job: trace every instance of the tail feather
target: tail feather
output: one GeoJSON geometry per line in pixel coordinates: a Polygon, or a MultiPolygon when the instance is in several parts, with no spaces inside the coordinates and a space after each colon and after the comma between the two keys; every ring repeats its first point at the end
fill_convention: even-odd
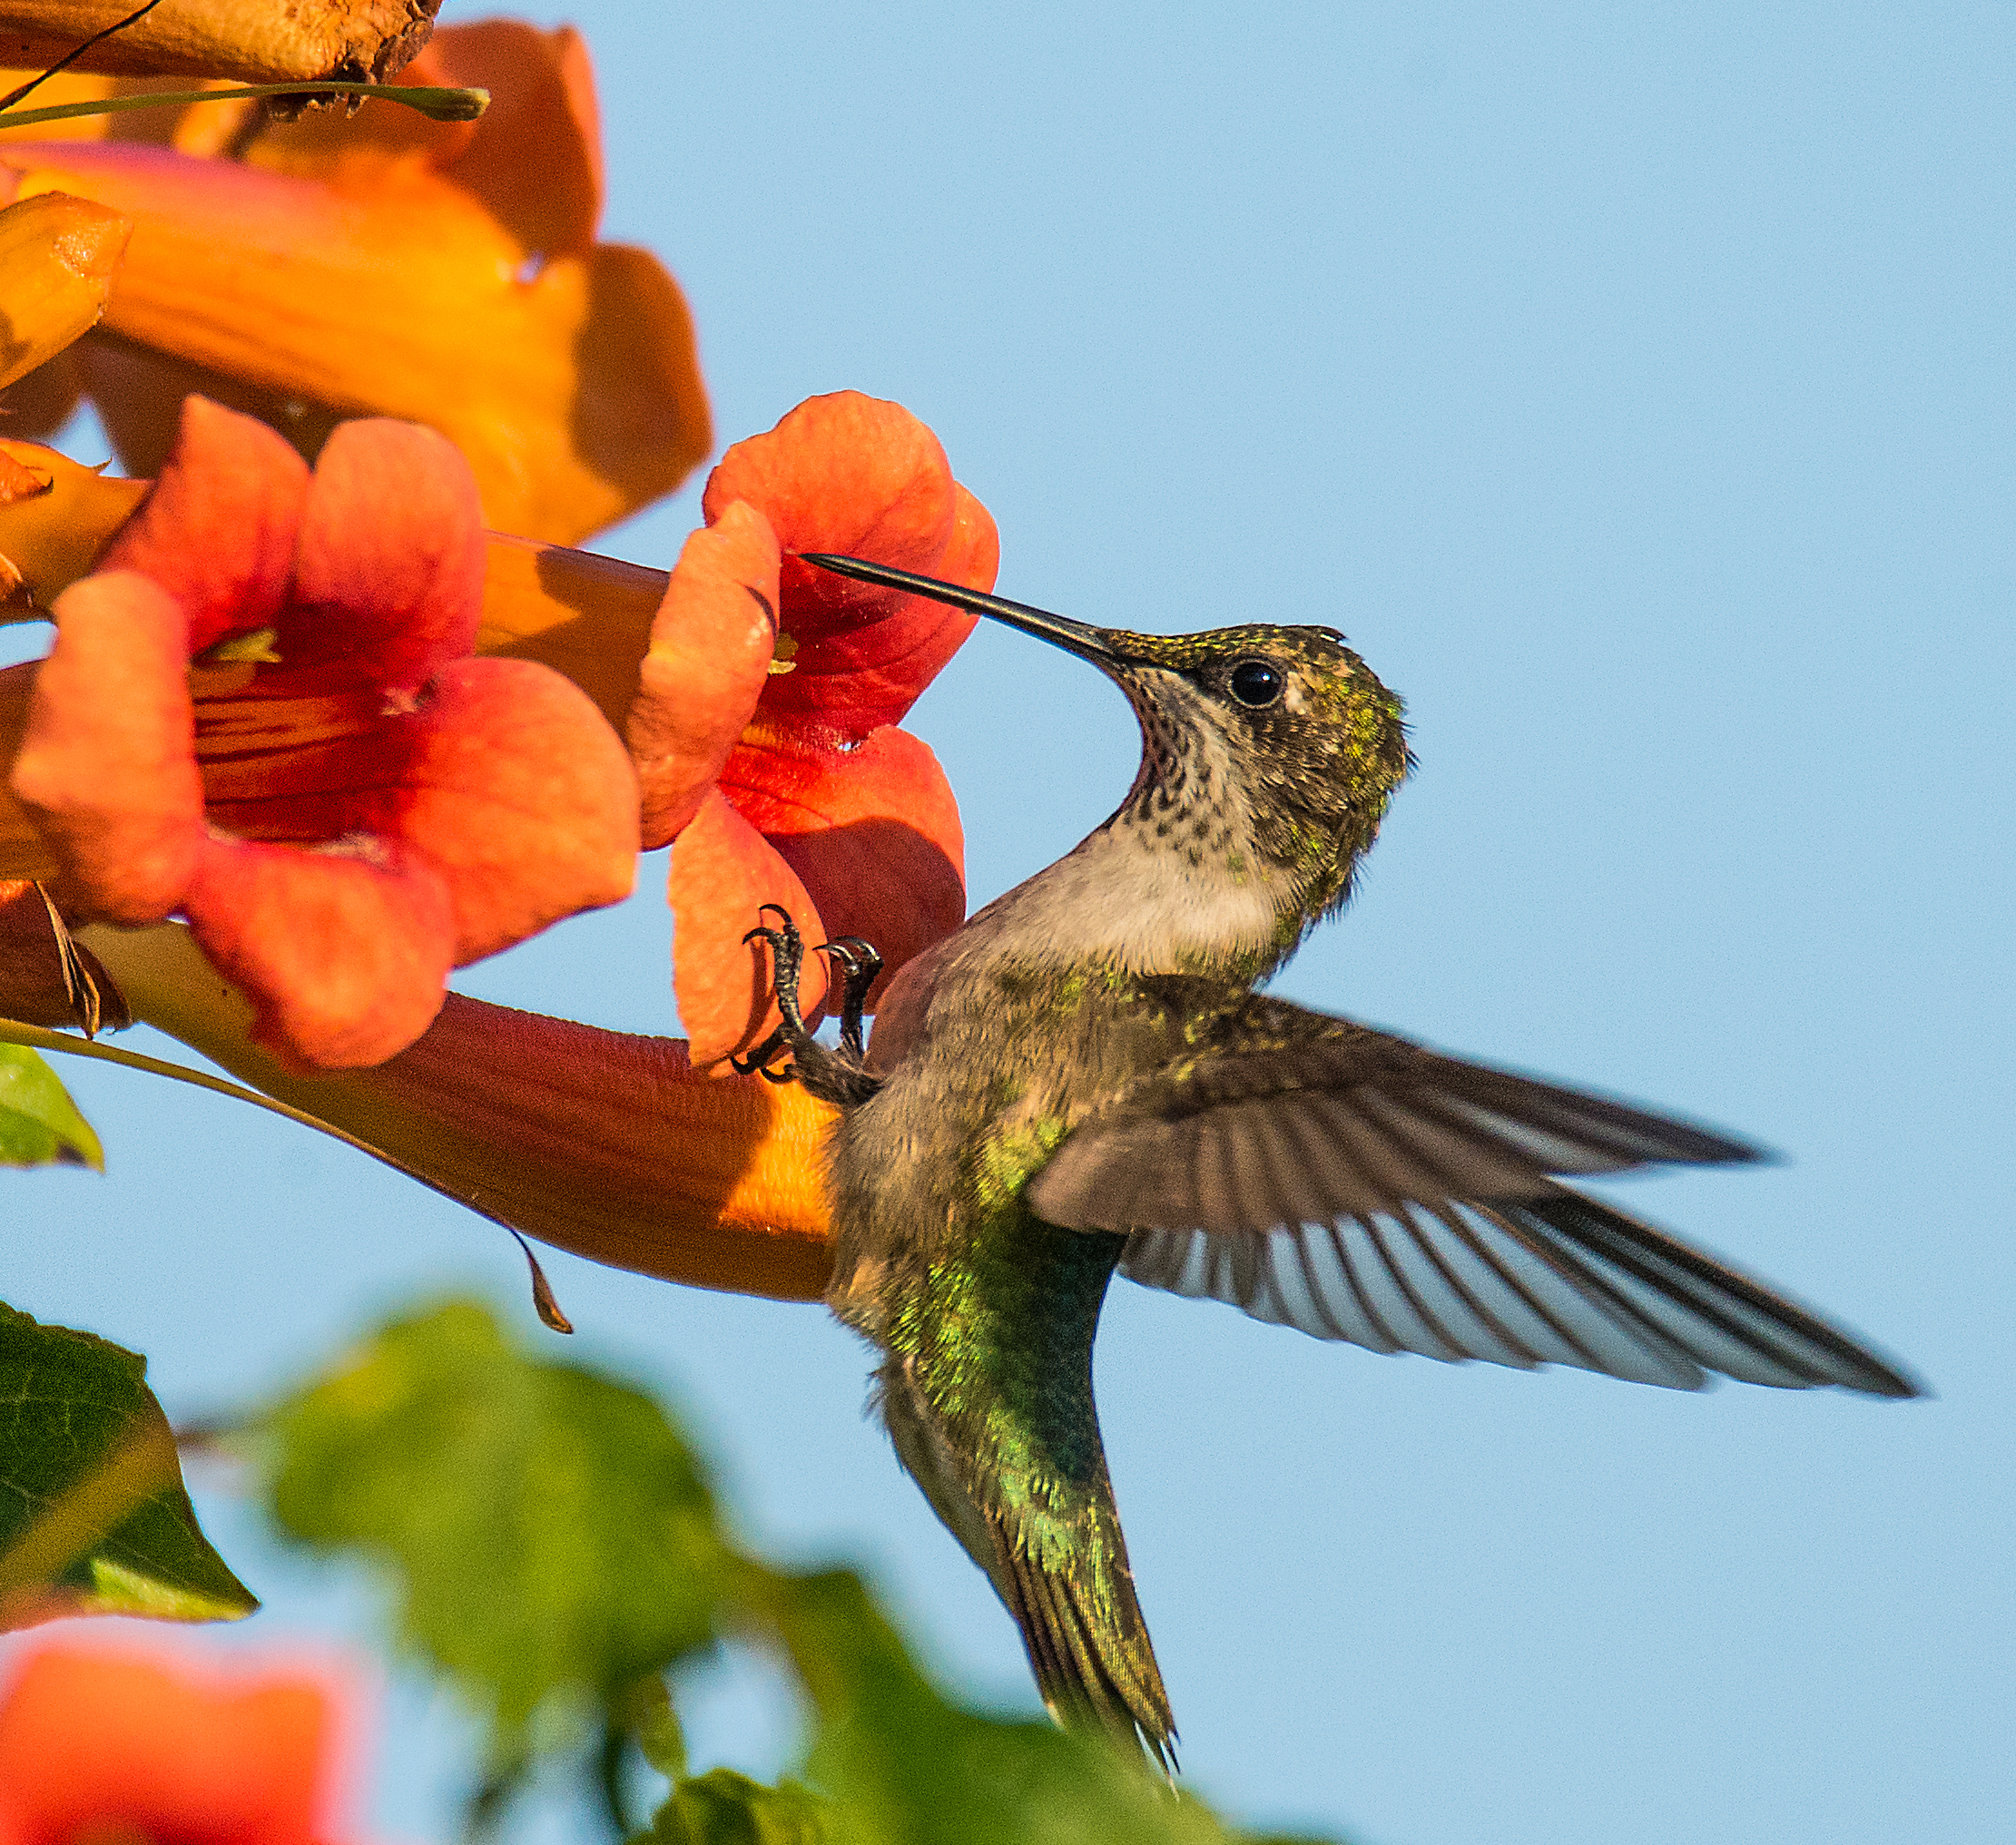
{"type": "Polygon", "coordinates": [[[1097,1571],[1092,1579],[1047,1569],[995,1523],[1001,1571],[993,1574],[1022,1635],[1030,1664],[1047,1705],[1060,1721],[1089,1720],[1123,1735],[1133,1735],[1167,1774],[1176,1771],[1173,1714],[1122,1548],[1112,1569],[1097,1571]]]}

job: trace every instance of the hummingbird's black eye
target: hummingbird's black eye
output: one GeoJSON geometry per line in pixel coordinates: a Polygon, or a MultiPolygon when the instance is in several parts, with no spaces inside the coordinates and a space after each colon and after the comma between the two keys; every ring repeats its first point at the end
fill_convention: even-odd
{"type": "Polygon", "coordinates": [[[1230,676],[1229,686],[1234,697],[1242,704],[1254,709],[1263,708],[1274,702],[1281,695],[1284,683],[1283,674],[1276,666],[1267,661],[1255,659],[1243,662],[1234,667],[1230,676]]]}

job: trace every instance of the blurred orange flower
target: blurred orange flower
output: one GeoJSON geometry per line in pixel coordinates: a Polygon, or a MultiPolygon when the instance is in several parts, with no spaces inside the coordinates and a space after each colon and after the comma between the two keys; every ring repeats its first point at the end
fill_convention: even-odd
{"type": "Polygon", "coordinates": [[[414,1042],[439,1009],[448,968],[496,952],[576,910],[621,900],[631,885],[637,840],[635,780],[619,742],[583,692],[531,662],[468,660],[482,597],[485,545],[473,483],[456,452],[433,432],[379,419],[346,425],[330,437],[314,474],[264,425],[191,397],[176,447],[152,494],[97,563],[56,600],[57,638],[46,661],[0,676],[32,678],[25,732],[11,786],[63,869],[62,898],[79,914],[132,925],[183,913],[211,961],[253,1000],[260,1040],[301,1065],[373,1065],[414,1042]]]}
{"type": "MultiPolygon", "coordinates": [[[[162,123],[113,129],[161,140],[0,142],[0,160],[18,171],[22,196],[56,190],[97,201],[133,219],[133,239],[99,333],[76,349],[75,368],[131,471],[155,473],[172,443],[180,399],[194,389],[270,421],[311,457],[340,418],[380,413],[423,423],[448,436],[472,465],[490,525],[569,545],[675,488],[713,445],[690,318],[675,283],[649,252],[595,240],[603,190],[599,131],[588,53],[575,32],[494,21],[440,31],[399,82],[487,86],[494,101],[477,123],[436,123],[384,103],[275,127],[236,117],[251,139],[233,159],[214,152],[235,121],[229,105],[206,105],[162,123]]],[[[43,380],[35,422],[16,420],[13,434],[44,432],[67,406],[43,380]]]]}
{"type": "MultiPolygon", "coordinates": [[[[936,437],[902,407],[849,392],[807,400],[767,433],[733,446],[713,473],[703,501],[707,525],[689,537],[657,614],[626,731],[638,768],[646,847],[674,839],[669,886],[675,923],[674,989],[695,1065],[709,1065],[758,1041],[775,1020],[764,957],[741,939],[766,901],[789,909],[811,944],[832,933],[861,935],[883,953],[886,975],[959,926],[964,916],[963,842],[955,800],[933,753],[897,723],[970,632],[976,618],[939,604],[852,583],[804,564],[792,553],[824,550],[855,554],[988,590],[998,564],[997,529],[983,505],[956,480],[936,437]]],[[[820,1002],[825,975],[809,956],[803,996],[808,1010],[820,1002]]]]}
{"type": "Polygon", "coordinates": [[[299,1662],[275,1661],[261,1674],[215,1673],[170,1660],[164,1650],[45,1640],[14,1655],[10,1683],[0,1695],[0,1845],[105,1845],[113,1840],[152,1840],[163,1845],[322,1845],[339,1835],[348,1791],[339,1784],[339,1732],[354,1698],[325,1671],[299,1662]]]}

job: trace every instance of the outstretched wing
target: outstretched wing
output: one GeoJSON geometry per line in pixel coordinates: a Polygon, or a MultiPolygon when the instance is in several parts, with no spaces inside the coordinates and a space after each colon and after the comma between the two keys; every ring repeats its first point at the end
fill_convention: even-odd
{"type": "Polygon", "coordinates": [[[1028,1188],[1030,1207],[1052,1223],[1132,1232],[1121,1271],[1147,1285],[1228,1300],[1256,1317],[1373,1349],[1524,1367],[1558,1362],[1673,1388],[1701,1389],[1710,1371],[1780,1387],[1836,1386],[1888,1397],[1917,1394],[1902,1372],[1795,1303],[1660,1231],[1558,1184],[1555,1175],[1611,1173],[1657,1163],[1721,1163],[1758,1158],[1744,1143],[1612,1101],[1435,1054],[1402,1039],[1277,1001],[1173,980],[1149,983],[1186,1029],[1184,1053],[1077,1126],[1028,1188]]]}

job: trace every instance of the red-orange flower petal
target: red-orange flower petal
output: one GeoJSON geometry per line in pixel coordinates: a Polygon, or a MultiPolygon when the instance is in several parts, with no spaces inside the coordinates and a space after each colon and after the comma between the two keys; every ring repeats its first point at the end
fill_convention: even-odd
{"type": "Polygon", "coordinates": [[[394,1055],[418,1037],[439,1009],[454,957],[454,906],[442,873],[419,856],[373,841],[369,859],[245,841],[209,841],[202,849],[197,869],[179,905],[219,972],[261,1000],[260,1040],[310,1065],[333,1068],[369,1065],[394,1055]]]}
{"type": "Polygon", "coordinates": [[[290,670],[340,663],[344,671],[394,691],[416,688],[448,662],[468,653],[480,615],[486,551],[481,510],[473,477],[452,445],[430,428],[383,419],[345,423],[332,433],[318,459],[296,542],[291,605],[279,620],[277,651],[290,670]]]}
{"type": "Polygon", "coordinates": [[[756,707],[771,672],[776,633],[779,550],[764,515],[742,502],[725,505],[715,523],[689,535],[665,593],[641,671],[639,693],[626,726],[631,752],[637,767],[643,811],[642,838],[647,849],[670,842],[691,822],[756,707]]]}
{"type": "Polygon", "coordinates": [[[81,1841],[145,1838],[169,1845],[307,1845],[329,1838],[339,1819],[334,1751],[337,1698],[325,1675],[293,1664],[259,1676],[214,1674],[167,1663],[152,1649],[122,1651],[56,1642],[30,1650],[0,1700],[0,1845],[81,1845],[81,1841]]]}
{"type": "Polygon", "coordinates": [[[110,543],[95,565],[98,572],[133,571],[150,579],[177,603],[187,619],[189,652],[201,653],[229,634],[258,629],[270,622],[286,594],[292,574],[296,537],[310,489],[310,468],[287,444],[267,427],[196,397],[185,400],[174,447],[145,503],[110,543]]]}
{"type": "Polygon", "coordinates": [[[674,985],[698,1062],[749,1047],[775,1018],[763,999],[766,963],[740,942],[761,900],[782,904],[812,942],[811,906],[831,932],[864,936],[883,954],[888,974],[957,926],[964,913],[963,843],[952,795],[928,748],[891,728],[970,631],[974,618],[933,601],[867,587],[801,564],[794,551],[838,551],[988,589],[998,560],[996,529],[982,505],[955,480],[937,437],[902,407],[846,391],[806,401],[767,433],[734,446],[711,477],[703,501],[709,529],[694,536],[653,626],[657,672],[648,664],[627,726],[634,751],[663,760],[645,769],[649,839],[674,834],[714,767],[724,802],[710,802],[674,850],[669,884],[675,918],[674,985]],[[731,757],[717,759],[738,699],[746,696],[763,632],[750,622],[751,604],[777,618],[773,657],[757,691],[754,714],[731,757]],[[731,631],[737,669],[700,684],[697,662],[716,653],[731,631]]]}
{"type": "Polygon", "coordinates": [[[529,662],[472,659],[447,667],[434,680],[401,782],[399,833],[447,875],[455,921],[454,960],[459,966],[492,955],[582,908],[619,903],[632,888],[638,840],[629,757],[585,694],[551,670],[529,662]]]}
{"type": "Polygon", "coordinates": [[[827,978],[822,957],[810,950],[827,938],[818,909],[786,860],[717,790],[710,795],[674,845],[668,886],[674,918],[674,992],[695,1065],[707,1066],[761,1040],[777,1024],[769,954],[761,943],[742,944],[741,937],[759,921],[774,926],[777,917],[759,917],[761,905],[778,905],[797,923],[807,947],[799,996],[808,1020],[823,1004],[827,978]]]}
{"type": "Polygon", "coordinates": [[[189,623],[180,604],[149,578],[132,572],[112,572],[83,579],[59,597],[60,639],[36,676],[25,734],[13,770],[13,789],[100,917],[126,924],[158,919],[179,902],[193,875],[202,840],[203,790],[193,755],[193,721],[186,681],[189,623]]]}
{"type": "Polygon", "coordinates": [[[882,725],[897,722],[970,632],[977,618],[935,602],[859,584],[804,564],[788,553],[834,551],[989,589],[999,560],[995,529],[983,506],[955,482],[940,445],[928,428],[901,407],[850,391],[807,400],[771,430],[732,447],[709,480],[703,508],[711,522],[738,498],[763,512],[786,554],[781,569],[780,628],[793,644],[791,672],[776,676],[763,692],[762,713],[773,722],[792,716],[837,738],[858,741],[882,725]]]}
{"type": "Polygon", "coordinates": [[[963,838],[956,800],[933,752],[920,739],[894,727],[883,727],[852,752],[770,748],[761,729],[753,730],[730,758],[721,778],[722,790],[744,818],[766,838],[800,878],[829,935],[858,935],[876,946],[890,972],[959,927],[964,917],[963,838]]]}

